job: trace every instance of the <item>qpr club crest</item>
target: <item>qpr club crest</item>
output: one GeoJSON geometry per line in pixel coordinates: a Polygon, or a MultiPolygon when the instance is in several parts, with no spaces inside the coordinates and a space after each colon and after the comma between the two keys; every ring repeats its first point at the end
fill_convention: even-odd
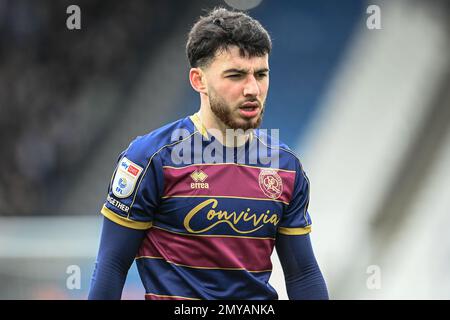
{"type": "Polygon", "coordinates": [[[277,199],[281,196],[283,189],[282,179],[275,170],[271,169],[261,169],[259,176],[259,186],[266,196],[272,199],[277,199]]]}

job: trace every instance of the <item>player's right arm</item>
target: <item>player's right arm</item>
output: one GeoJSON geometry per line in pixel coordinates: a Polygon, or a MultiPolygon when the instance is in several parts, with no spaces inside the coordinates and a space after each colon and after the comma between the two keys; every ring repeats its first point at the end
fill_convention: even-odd
{"type": "Polygon", "coordinates": [[[152,143],[148,136],[136,138],[130,145],[119,157],[117,165],[108,188],[107,200],[101,210],[104,217],[103,225],[99,249],[90,288],[89,299],[120,299],[128,271],[139,249],[146,232],[152,226],[153,215],[158,205],[163,186],[162,166],[156,152],[152,153],[151,149],[152,143]]]}
{"type": "Polygon", "coordinates": [[[104,217],[100,244],[94,271],[91,281],[91,287],[89,293],[88,299],[93,300],[117,300],[121,299],[122,292],[128,271],[134,259],[144,237],[147,231],[143,230],[138,230],[124,227],[104,217]]]}

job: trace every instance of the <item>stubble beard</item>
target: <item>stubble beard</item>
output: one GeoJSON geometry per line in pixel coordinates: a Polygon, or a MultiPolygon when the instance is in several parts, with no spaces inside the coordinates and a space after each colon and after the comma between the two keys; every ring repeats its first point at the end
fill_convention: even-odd
{"type": "Polygon", "coordinates": [[[233,116],[233,109],[220,97],[211,91],[208,93],[211,110],[216,117],[227,127],[235,130],[240,129],[245,131],[251,129],[255,129],[259,127],[262,121],[265,108],[264,103],[261,107],[261,111],[257,119],[251,118],[252,119],[247,119],[240,117],[239,118],[240,121],[236,120],[236,116],[233,116]]]}

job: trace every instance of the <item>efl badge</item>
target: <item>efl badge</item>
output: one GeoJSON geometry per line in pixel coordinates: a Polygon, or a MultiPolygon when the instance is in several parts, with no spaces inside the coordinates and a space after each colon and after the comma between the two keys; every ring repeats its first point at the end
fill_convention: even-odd
{"type": "Polygon", "coordinates": [[[275,170],[271,169],[261,169],[259,176],[259,186],[266,196],[272,199],[277,199],[281,196],[283,189],[282,179],[275,170]]]}
{"type": "Polygon", "coordinates": [[[131,195],[134,190],[137,181],[143,169],[125,157],[120,160],[114,179],[112,186],[112,190],[114,195],[119,198],[125,198],[131,195]]]}

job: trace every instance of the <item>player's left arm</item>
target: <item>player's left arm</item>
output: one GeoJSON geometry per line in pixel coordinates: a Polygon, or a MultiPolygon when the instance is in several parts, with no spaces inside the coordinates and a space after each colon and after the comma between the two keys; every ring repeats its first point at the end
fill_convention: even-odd
{"type": "Polygon", "coordinates": [[[309,199],[309,181],[298,159],[295,159],[295,168],[296,174],[292,192],[292,196],[288,205],[283,212],[283,216],[278,227],[278,232],[276,240],[276,249],[284,272],[287,290],[289,299],[328,299],[328,291],[322,274],[314,255],[310,239],[311,226],[312,222],[308,211],[309,199]]]}
{"type": "Polygon", "coordinates": [[[299,235],[288,235],[278,234],[276,242],[276,250],[282,266],[284,274],[288,296],[290,300],[324,300],[328,299],[328,291],[322,274],[314,255],[309,234],[299,235]]]}

